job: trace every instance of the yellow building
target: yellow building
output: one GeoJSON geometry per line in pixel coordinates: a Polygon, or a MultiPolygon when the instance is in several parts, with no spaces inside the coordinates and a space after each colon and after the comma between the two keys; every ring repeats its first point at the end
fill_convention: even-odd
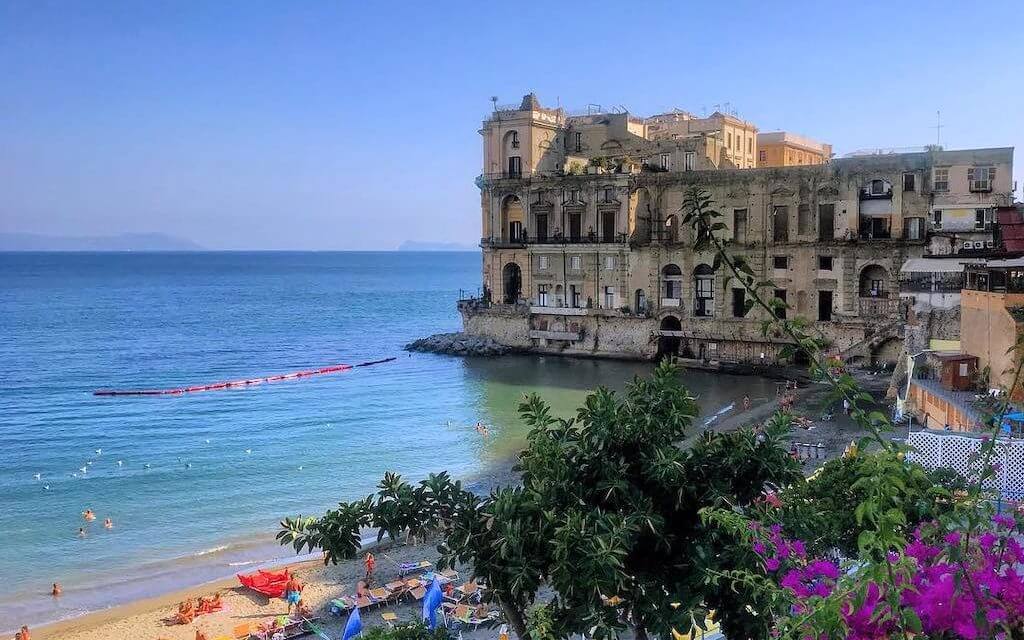
{"type": "MultiPolygon", "coordinates": [[[[968,265],[966,287],[961,296],[961,348],[964,353],[978,356],[980,369],[989,371],[988,385],[992,388],[1008,389],[1013,381],[1016,358],[1011,350],[1024,328],[1024,257],[1000,260],[990,260],[984,265],[968,265]]],[[[1013,390],[1012,398],[1018,401],[1024,394],[1019,386],[1013,390]]]]}
{"type": "Polygon", "coordinates": [[[803,136],[784,131],[757,133],[757,167],[775,167],[823,164],[830,159],[832,152],[831,145],[819,142],[803,136]]]}

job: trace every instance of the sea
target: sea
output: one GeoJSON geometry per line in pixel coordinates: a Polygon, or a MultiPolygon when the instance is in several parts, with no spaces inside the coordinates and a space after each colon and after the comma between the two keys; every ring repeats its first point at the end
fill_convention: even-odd
{"type": "MultiPolygon", "coordinates": [[[[652,370],[649,363],[550,357],[465,358],[404,352],[403,344],[427,335],[461,329],[456,304],[461,290],[474,291],[481,281],[479,253],[351,252],[192,252],[186,253],[0,253],[0,577],[0,631],[62,619],[225,577],[293,555],[272,540],[282,517],[319,514],[340,502],[371,494],[384,471],[396,471],[412,482],[442,469],[470,482],[511,459],[523,444],[526,430],[517,417],[516,406],[524,393],[539,392],[559,415],[571,416],[589,390],[602,385],[615,389],[652,370]],[[394,361],[322,376],[201,393],[151,397],[101,397],[94,390],[171,388],[258,377],[394,357],[394,361]],[[48,596],[53,581],[63,584],[63,597],[48,596]],[[489,426],[486,438],[473,429],[477,421],[489,426]],[[86,508],[97,514],[92,523],[81,517],[86,508]]],[[[688,372],[684,379],[708,419],[727,414],[743,395],[768,396],[775,390],[766,379],[688,372]]]]}

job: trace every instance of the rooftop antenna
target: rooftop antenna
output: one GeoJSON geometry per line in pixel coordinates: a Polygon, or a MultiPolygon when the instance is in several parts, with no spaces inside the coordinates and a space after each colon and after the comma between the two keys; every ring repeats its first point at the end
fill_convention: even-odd
{"type": "Polygon", "coordinates": [[[937,109],[936,114],[937,118],[936,123],[937,123],[934,127],[932,127],[936,129],[936,146],[941,146],[941,130],[945,125],[941,125],[941,111],[937,109]]]}

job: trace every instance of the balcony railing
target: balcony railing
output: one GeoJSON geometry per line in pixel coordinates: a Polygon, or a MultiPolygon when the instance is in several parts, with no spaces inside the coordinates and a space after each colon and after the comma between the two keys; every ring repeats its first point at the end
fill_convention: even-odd
{"type": "Polygon", "coordinates": [[[892,298],[884,297],[859,297],[859,316],[868,318],[875,317],[889,317],[898,314],[900,310],[901,300],[896,297],[892,298]]]}
{"type": "Polygon", "coordinates": [[[628,240],[628,233],[617,233],[611,236],[593,233],[576,236],[566,236],[560,235],[546,236],[542,238],[530,237],[525,231],[520,237],[511,239],[495,238],[481,238],[481,245],[498,248],[509,247],[522,247],[528,244],[559,245],[582,244],[626,244],[628,240]]]}

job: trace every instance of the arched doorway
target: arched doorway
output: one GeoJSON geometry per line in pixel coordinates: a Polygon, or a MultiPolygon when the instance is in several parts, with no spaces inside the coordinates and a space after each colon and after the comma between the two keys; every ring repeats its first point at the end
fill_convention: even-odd
{"type": "Polygon", "coordinates": [[[501,240],[507,242],[519,242],[525,240],[524,214],[522,204],[518,197],[510,195],[503,200],[501,210],[501,240]]]}
{"type": "Polygon", "coordinates": [[[503,269],[503,300],[505,304],[515,304],[521,296],[522,283],[521,272],[519,265],[515,263],[507,263],[503,269]]]}
{"type": "MultiPolygon", "coordinates": [[[[665,357],[669,356],[673,357],[678,356],[681,339],[679,335],[659,335],[657,358],[659,361],[665,357]]],[[[670,315],[664,317],[661,321],[659,327],[661,331],[668,331],[677,332],[682,330],[680,318],[670,315]]]]}

